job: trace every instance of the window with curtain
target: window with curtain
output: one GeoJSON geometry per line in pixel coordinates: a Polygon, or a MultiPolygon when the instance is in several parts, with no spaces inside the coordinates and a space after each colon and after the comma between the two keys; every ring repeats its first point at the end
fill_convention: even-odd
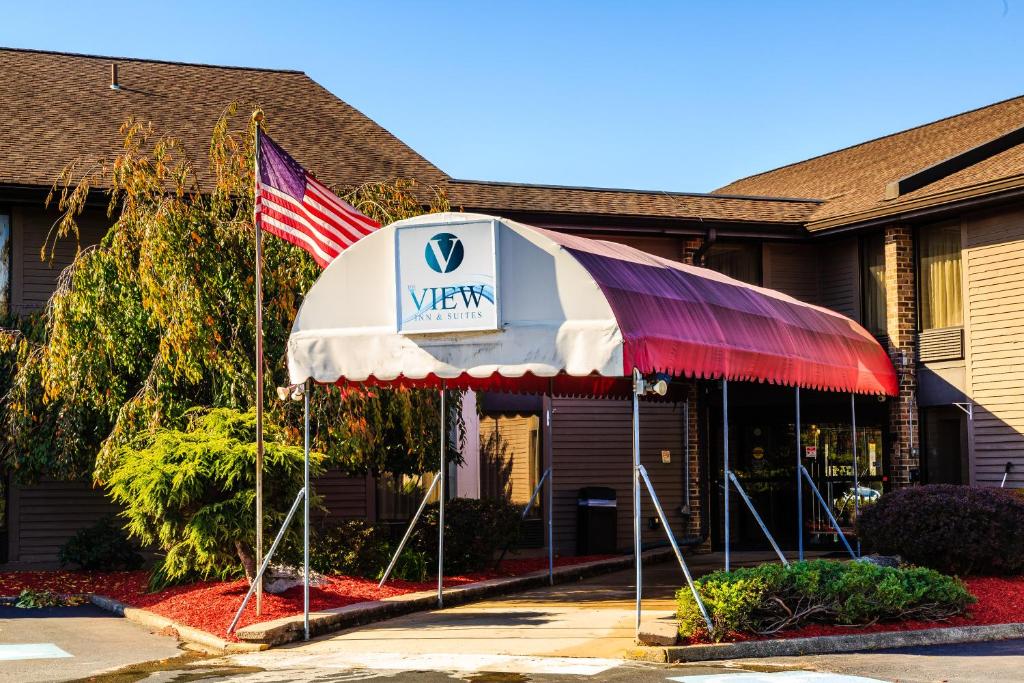
{"type": "Polygon", "coordinates": [[[923,330],[963,326],[963,311],[961,281],[961,233],[959,224],[947,224],[922,228],[918,233],[919,327],[923,330]]]}
{"type": "Polygon", "coordinates": [[[884,243],[884,234],[880,232],[875,234],[863,236],[861,244],[862,319],[865,328],[873,334],[880,335],[887,333],[887,320],[884,243]]]}
{"type": "Polygon", "coordinates": [[[728,276],[757,286],[762,284],[762,252],[760,244],[751,242],[741,243],[729,243],[715,242],[704,255],[704,266],[728,276]]]}
{"type": "Polygon", "coordinates": [[[11,229],[10,214],[0,212],[0,315],[7,315],[10,311],[11,283],[11,229]]]}

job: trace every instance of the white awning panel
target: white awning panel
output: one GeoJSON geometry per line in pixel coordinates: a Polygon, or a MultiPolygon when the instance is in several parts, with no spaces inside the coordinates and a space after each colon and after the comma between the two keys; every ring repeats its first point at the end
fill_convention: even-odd
{"type": "Polygon", "coordinates": [[[291,382],[298,383],[311,379],[320,383],[351,381],[471,377],[482,379],[497,375],[512,379],[526,374],[550,378],[562,372],[577,377],[597,374],[609,377],[624,377],[621,332],[611,309],[598,284],[573,256],[537,230],[512,221],[474,214],[446,213],[422,216],[391,224],[362,239],[330,264],[306,296],[293,327],[288,346],[288,363],[291,382]],[[408,226],[456,226],[474,223],[488,226],[495,221],[497,289],[500,297],[500,330],[476,332],[401,334],[398,329],[396,230],[408,226]]]}

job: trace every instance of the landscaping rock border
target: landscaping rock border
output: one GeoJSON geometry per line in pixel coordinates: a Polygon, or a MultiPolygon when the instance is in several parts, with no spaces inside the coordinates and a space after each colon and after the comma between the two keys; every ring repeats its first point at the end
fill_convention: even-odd
{"type": "Polygon", "coordinates": [[[1004,624],[938,628],[907,631],[895,631],[785,639],[780,639],[684,646],[654,647],[638,647],[627,652],[626,658],[631,660],[664,663],[698,662],[719,660],[826,654],[932,645],[967,643],[1024,638],[1024,623],[1004,624]]]}

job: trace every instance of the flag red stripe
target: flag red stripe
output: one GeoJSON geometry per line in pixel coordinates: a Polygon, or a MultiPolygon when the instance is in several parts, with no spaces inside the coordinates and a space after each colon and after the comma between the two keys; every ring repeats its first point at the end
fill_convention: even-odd
{"type": "Polygon", "coordinates": [[[276,206],[265,206],[261,215],[267,216],[300,232],[320,251],[322,256],[327,255],[335,256],[344,250],[344,246],[337,243],[321,232],[312,229],[304,218],[291,212],[284,210],[276,206]]]}
{"type": "Polygon", "coordinates": [[[290,196],[267,186],[262,186],[261,194],[265,199],[265,204],[276,206],[301,216],[309,223],[308,230],[320,232],[337,244],[340,250],[345,249],[364,235],[354,235],[347,231],[339,229],[333,222],[325,220],[314,213],[305,201],[299,202],[290,196]]]}
{"type": "Polygon", "coordinates": [[[370,233],[363,232],[360,228],[345,220],[344,218],[337,214],[330,213],[330,209],[318,201],[317,198],[307,193],[303,198],[302,204],[312,215],[336,230],[345,234],[349,242],[355,242],[370,233]]]}
{"type": "Polygon", "coordinates": [[[301,247],[315,259],[321,266],[325,267],[337,256],[338,252],[325,251],[303,230],[290,225],[268,214],[263,214],[260,218],[260,224],[261,228],[297,246],[301,247]]]}
{"type": "Polygon", "coordinates": [[[320,196],[321,199],[330,203],[347,217],[360,226],[364,234],[368,234],[379,228],[380,224],[361,213],[357,210],[307,174],[307,194],[312,193],[320,196]]]}

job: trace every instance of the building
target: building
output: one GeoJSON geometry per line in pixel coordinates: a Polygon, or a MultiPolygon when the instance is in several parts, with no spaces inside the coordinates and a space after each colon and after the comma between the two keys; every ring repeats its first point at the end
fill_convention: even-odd
{"type": "MultiPolygon", "coordinates": [[[[61,270],[73,258],[74,244],[58,243],[52,264],[40,261],[38,254],[55,216],[43,209],[43,198],[62,168],[74,158],[100,158],[117,152],[120,124],[131,115],[178,136],[192,149],[203,150],[213,123],[229,102],[262,106],[280,143],[329,185],[342,187],[399,176],[446,188],[453,206],[573,233],[624,242],[667,258],[694,262],[844,313],[861,322],[885,343],[900,374],[901,392],[897,400],[858,399],[858,429],[866,483],[878,489],[936,480],[999,486],[1009,461],[1008,486],[1024,486],[1024,412],[1018,397],[1024,387],[1024,287],[1018,275],[1024,261],[1024,212],[1017,203],[1024,183],[1024,96],[731,183],[710,195],[468,181],[452,178],[301,72],[237,68],[6,49],[0,51],[0,111],[7,123],[0,163],[0,306],[18,314],[44,306],[61,270]]],[[[645,407],[643,449],[662,499],[678,520],[677,533],[698,544],[720,536],[721,425],[716,384],[693,383],[689,402],[645,407]]],[[[560,466],[555,491],[556,547],[570,553],[574,544],[576,490],[587,485],[611,485],[628,506],[629,403],[557,397],[554,407],[553,456],[560,466]]],[[[752,385],[733,391],[730,423],[736,467],[749,480],[748,491],[782,541],[793,540],[793,408],[792,390],[752,385]]],[[[455,478],[459,495],[503,495],[524,503],[540,475],[539,398],[492,394],[483,398],[484,411],[465,465],[455,478]]],[[[5,478],[1,552],[12,565],[51,564],[64,538],[112,508],[87,482],[44,481],[32,486],[13,485],[5,478]]],[[[804,395],[807,464],[838,510],[844,505],[849,469],[836,457],[850,447],[849,400],[804,395]]],[[[334,515],[401,520],[410,505],[388,483],[331,474],[318,484],[334,515]]],[[[108,224],[99,199],[83,220],[85,243],[99,239],[108,224]]],[[[742,519],[734,536],[742,545],[762,542],[742,519]]],[[[628,538],[628,507],[619,512],[620,540],[628,538]]],[[[810,528],[825,545],[836,541],[810,528]]]]}

